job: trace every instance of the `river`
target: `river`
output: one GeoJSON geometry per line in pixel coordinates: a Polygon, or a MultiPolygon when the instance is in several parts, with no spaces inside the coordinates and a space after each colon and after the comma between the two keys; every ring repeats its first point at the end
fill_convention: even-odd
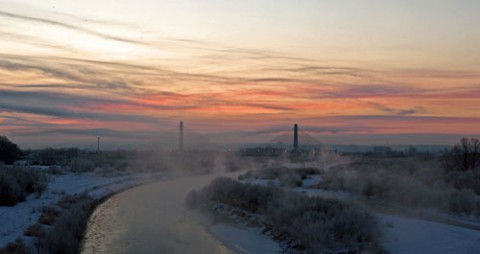
{"type": "Polygon", "coordinates": [[[184,198],[190,190],[203,186],[210,182],[216,176],[208,175],[173,179],[149,184],[131,189],[120,193],[107,200],[94,211],[89,222],[81,253],[113,253],[117,254],[126,253],[183,253],[217,253],[221,254],[234,253],[220,241],[205,230],[192,213],[184,207],[184,198]]]}

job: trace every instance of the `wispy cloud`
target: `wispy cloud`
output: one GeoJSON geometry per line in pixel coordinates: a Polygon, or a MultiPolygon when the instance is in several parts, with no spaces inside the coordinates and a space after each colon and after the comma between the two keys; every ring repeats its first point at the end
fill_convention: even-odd
{"type": "Polygon", "coordinates": [[[0,11],[0,16],[6,17],[8,18],[15,19],[32,22],[36,22],[48,25],[56,26],[73,30],[81,32],[98,37],[109,40],[121,42],[141,45],[145,45],[145,43],[141,41],[134,40],[126,38],[110,35],[93,30],[89,29],[83,27],[62,22],[45,18],[36,17],[24,15],[21,14],[2,11],[0,11]]]}
{"type": "Polygon", "coordinates": [[[383,112],[390,114],[403,116],[406,115],[410,115],[418,113],[420,113],[424,110],[420,107],[418,107],[406,109],[397,109],[390,107],[387,106],[383,104],[375,102],[369,102],[367,103],[376,109],[377,109],[383,112]]]}
{"type": "Polygon", "coordinates": [[[159,134],[152,131],[123,131],[106,128],[87,128],[83,129],[49,128],[51,129],[36,131],[30,131],[17,134],[23,136],[60,136],[82,136],[101,137],[105,137],[127,139],[149,139],[159,134]]]}
{"type": "MultiPolygon", "coordinates": [[[[150,135],[163,123],[171,124],[180,118],[190,120],[202,128],[215,133],[215,128],[227,129],[219,135],[227,133],[241,138],[280,134],[294,122],[300,123],[303,130],[314,135],[346,135],[363,133],[426,132],[448,132],[463,133],[472,132],[480,123],[477,104],[480,103],[479,73],[474,71],[450,71],[430,69],[392,70],[376,69],[358,61],[329,61],[279,52],[266,48],[259,49],[232,47],[195,39],[156,35],[147,40],[140,40],[133,36],[118,36],[114,33],[104,32],[115,26],[120,30],[130,25],[100,20],[82,21],[83,17],[48,13],[27,15],[20,11],[7,11],[1,10],[0,19],[70,33],[90,39],[94,45],[105,42],[106,46],[127,44],[132,47],[124,51],[128,57],[132,50],[148,48],[148,53],[142,52],[140,56],[118,60],[114,54],[97,54],[67,41],[56,41],[40,34],[31,34],[11,28],[0,28],[5,41],[39,47],[37,53],[0,51],[0,131],[8,130],[26,136],[43,135],[106,136],[114,138],[135,137],[141,139],[150,135]],[[441,110],[451,105],[461,105],[462,116],[441,110]],[[123,126],[134,126],[146,134],[137,134],[123,126]],[[44,53],[54,48],[54,54],[44,53]]],[[[124,31],[118,34],[132,34],[124,31]]]]}
{"type": "Polygon", "coordinates": [[[105,121],[137,121],[153,123],[158,123],[161,119],[154,117],[119,112],[87,110],[83,110],[84,105],[92,105],[108,103],[126,103],[126,100],[118,99],[111,99],[77,95],[57,93],[53,92],[25,92],[0,90],[0,111],[7,112],[13,112],[24,113],[71,119],[93,119],[105,121]]]}
{"type": "MultiPolygon", "coordinates": [[[[347,124],[341,125],[331,125],[323,127],[319,126],[301,125],[300,130],[301,132],[305,132],[317,135],[318,134],[338,134],[355,133],[365,131],[372,131],[376,129],[374,128],[357,125],[351,125],[347,124]]],[[[246,131],[242,132],[240,131],[236,133],[241,133],[241,135],[249,136],[266,135],[264,134],[273,135],[282,135],[286,134],[291,135],[293,128],[292,126],[275,126],[258,130],[246,131]]]]}

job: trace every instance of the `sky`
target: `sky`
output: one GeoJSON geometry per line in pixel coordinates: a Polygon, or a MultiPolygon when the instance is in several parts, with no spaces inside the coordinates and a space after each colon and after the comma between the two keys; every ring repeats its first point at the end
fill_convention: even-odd
{"type": "Polygon", "coordinates": [[[56,0],[0,0],[0,135],[5,135],[24,148],[78,146],[92,149],[100,136],[104,145],[112,148],[141,147],[163,136],[174,135],[181,119],[185,122],[186,129],[219,144],[265,143],[291,131],[295,122],[301,129],[325,144],[453,144],[462,136],[480,137],[480,14],[480,0],[324,0],[242,0],[141,0],[84,0],[80,1],[56,0]]]}

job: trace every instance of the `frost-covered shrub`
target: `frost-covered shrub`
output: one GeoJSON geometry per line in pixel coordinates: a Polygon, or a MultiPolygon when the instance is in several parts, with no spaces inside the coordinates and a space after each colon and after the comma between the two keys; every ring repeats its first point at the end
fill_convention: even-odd
{"type": "Polygon", "coordinates": [[[25,242],[21,238],[17,238],[15,242],[7,244],[5,247],[1,248],[0,249],[0,254],[24,254],[31,253],[30,249],[26,246],[25,242]]]}
{"type": "Polygon", "coordinates": [[[281,175],[284,168],[275,168],[269,167],[261,170],[258,170],[255,175],[256,178],[261,179],[265,179],[272,180],[277,178],[281,175]]]}
{"type": "Polygon", "coordinates": [[[394,201],[399,204],[416,207],[422,206],[431,207],[435,207],[436,205],[434,202],[434,195],[433,191],[423,184],[414,178],[401,176],[395,178],[391,177],[384,183],[387,187],[388,185],[386,198],[394,201]]]}
{"type": "Polygon", "coordinates": [[[63,173],[63,169],[59,166],[49,166],[48,171],[49,174],[55,175],[59,175],[63,173]]]}
{"type": "Polygon", "coordinates": [[[464,171],[455,171],[447,172],[445,175],[445,181],[450,184],[455,188],[459,190],[468,189],[472,190],[473,191],[478,195],[480,195],[480,168],[476,168],[476,169],[464,171]]]}
{"type": "Polygon", "coordinates": [[[379,240],[381,233],[381,227],[375,218],[365,210],[353,205],[349,205],[342,202],[315,197],[308,197],[301,194],[288,192],[273,186],[264,186],[242,183],[226,178],[218,178],[202,190],[191,192],[187,197],[187,204],[192,207],[210,210],[218,203],[253,213],[258,215],[274,237],[289,244],[293,248],[305,250],[310,253],[336,253],[342,249],[349,253],[374,253],[380,250],[379,240]]]}
{"type": "Polygon", "coordinates": [[[480,204],[480,199],[471,191],[464,190],[462,191],[456,191],[452,193],[449,200],[448,207],[450,211],[456,214],[467,215],[478,215],[479,211],[477,210],[480,204]]]}
{"type": "Polygon", "coordinates": [[[302,186],[302,181],[312,175],[323,173],[321,170],[314,168],[297,168],[275,167],[267,167],[262,169],[252,171],[248,171],[247,173],[243,174],[238,177],[239,180],[253,179],[274,180],[278,180],[281,185],[287,187],[298,187],[302,186]]]}
{"type": "Polygon", "coordinates": [[[192,207],[204,207],[208,205],[208,202],[215,202],[227,204],[232,206],[252,212],[264,211],[268,202],[278,190],[276,187],[268,187],[266,190],[265,187],[251,184],[243,184],[228,178],[217,178],[208,186],[200,192],[191,192],[187,197],[187,204],[192,207]]]}
{"type": "Polygon", "coordinates": [[[86,172],[91,172],[93,171],[95,167],[95,163],[88,159],[79,158],[72,160],[72,161],[70,165],[70,170],[73,172],[79,173],[86,172]]]}
{"type": "Polygon", "coordinates": [[[407,159],[399,160],[389,159],[381,161],[377,160],[373,161],[361,160],[360,162],[329,169],[323,176],[324,180],[319,184],[319,188],[344,190],[355,193],[367,199],[389,204],[413,207],[434,208],[458,214],[475,215],[477,210],[472,194],[473,183],[480,185],[480,175],[476,176],[475,171],[453,172],[448,172],[445,182],[443,173],[440,168],[440,162],[424,161],[416,159],[407,159]],[[463,189],[466,191],[459,191],[454,189],[463,189]]]}
{"type": "Polygon", "coordinates": [[[12,206],[19,202],[24,201],[28,194],[37,193],[37,196],[41,195],[47,186],[47,179],[45,175],[41,173],[37,172],[33,170],[29,170],[18,167],[14,167],[9,169],[4,168],[0,168],[0,206],[12,206]]]}
{"type": "Polygon", "coordinates": [[[40,223],[36,223],[28,227],[24,233],[24,235],[32,237],[42,238],[44,237],[46,233],[43,227],[40,223]]]}
{"type": "Polygon", "coordinates": [[[42,209],[42,213],[38,220],[39,223],[46,225],[52,225],[55,221],[57,217],[58,217],[60,213],[59,209],[53,206],[44,206],[42,209]]]}
{"type": "Polygon", "coordinates": [[[26,194],[14,177],[8,174],[0,173],[0,206],[12,206],[19,202],[24,201],[25,199],[26,194]]]}
{"type": "Polygon", "coordinates": [[[289,187],[301,187],[302,185],[302,178],[300,175],[291,173],[292,174],[282,174],[279,178],[280,183],[282,186],[289,187]]]}
{"type": "Polygon", "coordinates": [[[273,233],[279,240],[294,239],[293,244],[297,249],[304,249],[311,253],[335,253],[341,250],[348,250],[349,252],[376,251],[380,250],[379,241],[381,234],[381,228],[375,218],[365,210],[358,207],[333,200],[329,200],[316,197],[306,197],[298,194],[284,193],[281,198],[276,199],[270,203],[266,216],[269,224],[273,225],[273,233]]]}
{"type": "Polygon", "coordinates": [[[74,253],[79,253],[80,249],[80,245],[86,229],[88,218],[93,211],[98,201],[92,198],[85,196],[80,196],[83,198],[72,198],[68,200],[71,201],[75,200],[78,202],[68,202],[68,206],[62,211],[44,238],[36,240],[36,249],[39,254],[51,254],[74,253]]]}

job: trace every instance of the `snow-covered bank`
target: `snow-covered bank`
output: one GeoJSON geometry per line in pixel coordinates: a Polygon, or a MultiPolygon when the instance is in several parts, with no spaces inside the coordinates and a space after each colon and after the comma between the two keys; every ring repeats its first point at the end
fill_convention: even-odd
{"type": "MultiPolygon", "coordinates": [[[[478,231],[478,219],[474,220],[457,216],[450,216],[444,213],[438,211],[429,213],[426,209],[413,210],[409,212],[410,217],[405,217],[397,213],[394,215],[378,212],[374,212],[377,217],[383,221],[386,226],[385,230],[386,234],[382,244],[389,253],[396,254],[445,254],[456,253],[461,254],[480,253],[480,231],[478,231]]],[[[349,202],[360,202],[360,197],[352,193],[342,191],[338,191],[304,188],[296,188],[293,190],[312,196],[318,196],[337,199],[349,202]]],[[[404,210],[409,210],[405,207],[404,210]]]]}
{"type": "Polygon", "coordinates": [[[385,237],[384,246],[386,250],[393,254],[445,254],[456,253],[461,254],[480,253],[480,231],[473,230],[439,223],[387,215],[380,215],[378,216],[391,226],[386,229],[387,233],[385,237]]]}
{"type": "Polygon", "coordinates": [[[215,237],[219,239],[226,245],[237,253],[246,254],[271,254],[282,253],[282,249],[280,247],[278,242],[276,242],[269,237],[262,233],[261,229],[225,223],[217,223],[208,227],[210,233],[212,233],[215,237]]]}
{"type": "Polygon", "coordinates": [[[0,207],[0,247],[14,241],[19,237],[24,238],[28,244],[32,238],[23,235],[26,229],[31,225],[36,223],[41,214],[42,207],[48,205],[54,205],[64,196],[69,195],[85,193],[97,198],[103,197],[137,185],[154,181],[161,179],[166,178],[166,173],[151,173],[133,174],[110,177],[99,176],[92,173],[77,174],[69,173],[70,174],[56,175],[51,176],[50,182],[47,190],[39,198],[35,198],[34,195],[30,195],[25,202],[18,203],[17,205],[10,207],[0,207]]]}
{"type": "MultiPolygon", "coordinates": [[[[463,254],[470,253],[480,253],[480,232],[478,229],[479,220],[470,217],[466,217],[449,215],[440,211],[429,211],[428,209],[412,208],[402,208],[410,216],[402,215],[399,210],[391,214],[383,208],[376,211],[372,211],[375,215],[385,226],[385,236],[381,243],[387,251],[392,254],[423,253],[429,254],[432,253],[444,254],[455,253],[463,254]]],[[[361,203],[362,197],[353,193],[345,191],[318,189],[314,186],[324,180],[319,176],[306,178],[302,182],[302,187],[289,187],[281,186],[280,182],[276,179],[264,180],[266,179],[245,179],[241,181],[266,186],[272,184],[287,190],[302,193],[308,196],[317,196],[331,199],[335,199],[351,203],[361,203]]]]}

